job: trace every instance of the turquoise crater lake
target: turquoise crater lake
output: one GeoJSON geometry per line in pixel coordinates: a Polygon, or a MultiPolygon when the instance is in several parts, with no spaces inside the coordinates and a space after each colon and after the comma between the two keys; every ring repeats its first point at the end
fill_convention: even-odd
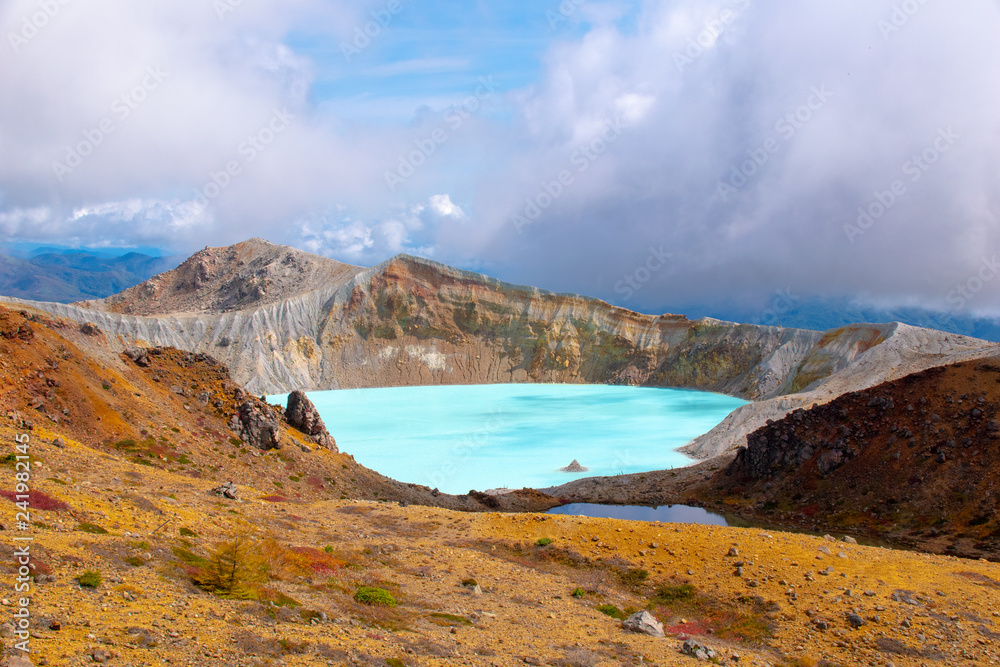
{"type": "MultiPolygon", "coordinates": [[[[400,481],[426,485],[453,494],[496,488],[549,487],[584,477],[640,472],[686,466],[693,460],[675,450],[710,430],[746,401],[727,396],[687,390],[594,385],[509,384],[466,386],[431,386],[313,392],[309,394],[342,452],[353,455],[360,464],[400,481]],[[582,473],[560,472],[575,459],[588,470],[582,473]]],[[[271,396],[270,401],[284,403],[287,396],[271,396]]]]}

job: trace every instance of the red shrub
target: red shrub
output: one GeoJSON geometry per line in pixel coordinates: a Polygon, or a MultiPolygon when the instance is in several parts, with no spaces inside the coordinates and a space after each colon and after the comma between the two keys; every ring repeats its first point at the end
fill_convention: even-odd
{"type": "MultiPolygon", "coordinates": [[[[32,490],[27,494],[28,498],[29,510],[54,511],[60,511],[69,509],[69,505],[40,491],[32,490]]],[[[0,490],[0,495],[13,502],[18,502],[17,497],[18,494],[14,491],[0,490]]]]}
{"type": "Polygon", "coordinates": [[[332,554],[312,547],[292,547],[290,550],[305,557],[308,562],[309,567],[319,574],[330,574],[344,567],[346,563],[332,554]]]}

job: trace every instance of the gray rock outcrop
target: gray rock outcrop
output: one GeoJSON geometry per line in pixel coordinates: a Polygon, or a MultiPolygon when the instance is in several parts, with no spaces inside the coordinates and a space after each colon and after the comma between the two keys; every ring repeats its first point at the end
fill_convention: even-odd
{"type": "Polygon", "coordinates": [[[304,392],[299,389],[289,394],[285,414],[285,421],[294,428],[309,436],[319,445],[335,452],[338,451],[335,439],[330,435],[317,409],[304,392]]]}
{"type": "Polygon", "coordinates": [[[236,485],[231,481],[227,481],[218,487],[212,490],[212,493],[230,499],[238,499],[238,490],[236,485]]]}
{"type": "Polygon", "coordinates": [[[246,397],[243,391],[237,390],[237,400],[244,399],[237,407],[237,414],[233,416],[230,422],[230,426],[247,444],[264,451],[281,448],[280,431],[280,425],[267,404],[253,397],[246,397]]]}
{"type": "Polygon", "coordinates": [[[652,614],[647,611],[642,611],[634,614],[624,621],[622,623],[623,628],[631,632],[646,634],[655,637],[661,638],[665,636],[663,626],[652,614]]]}

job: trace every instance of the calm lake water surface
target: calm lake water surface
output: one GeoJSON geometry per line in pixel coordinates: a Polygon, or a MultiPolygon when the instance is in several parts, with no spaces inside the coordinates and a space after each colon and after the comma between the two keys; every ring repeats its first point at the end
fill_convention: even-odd
{"type": "Polygon", "coordinates": [[[711,525],[743,527],[749,525],[735,518],[730,519],[722,515],[697,507],[677,505],[656,507],[605,505],[582,503],[574,503],[551,509],[547,513],[552,514],[653,522],[711,525]]]}
{"type": "MultiPolygon", "coordinates": [[[[503,385],[414,387],[313,392],[309,394],[342,452],[352,454],[359,463],[397,480],[426,485],[448,493],[463,494],[472,489],[547,487],[589,476],[639,472],[686,466],[693,461],[675,450],[711,429],[746,401],[722,395],[685,390],[593,385],[503,385]],[[582,473],[560,472],[575,459],[589,471],[582,473]]],[[[271,396],[270,401],[284,403],[287,396],[271,396]]]]}

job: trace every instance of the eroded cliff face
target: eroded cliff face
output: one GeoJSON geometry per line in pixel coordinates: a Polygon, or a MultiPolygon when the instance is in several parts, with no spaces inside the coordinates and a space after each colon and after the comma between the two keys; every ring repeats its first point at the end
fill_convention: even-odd
{"type": "MultiPolygon", "coordinates": [[[[323,283],[316,278],[331,266],[299,258],[295,261],[319,268],[304,281],[288,278],[291,296],[280,298],[280,289],[248,308],[233,310],[224,290],[141,303],[144,285],[109,300],[116,312],[56,304],[32,304],[39,309],[96,326],[123,345],[167,346],[210,354],[228,366],[234,378],[255,393],[285,393],[296,390],[448,384],[508,383],[513,382],[602,383],[689,388],[724,393],[756,402],[732,414],[718,429],[689,446],[689,453],[702,459],[743,446],[746,434],[792,409],[877,384],[902,371],[908,372],[996,352],[995,344],[901,325],[857,325],[825,333],[729,323],[708,319],[693,322],[680,315],[650,316],[622,309],[598,300],[512,285],[423,259],[400,256],[368,270],[332,272],[323,283]],[[211,311],[190,314],[191,305],[211,311]],[[183,303],[189,313],[170,312],[183,303]],[[141,308],[151,316],[127,315],[141,308]]],[[[270,268],[281,255],[266,243],[255,250],[270,268]]],[[[252,253],[238,259],[252,269],[261,259],[252,253]]],[[[223,275],[215,273],[212,284],[230,285],[223,275]]],[[[184,279],[182,271],[171,284],[184,279]]]]}

